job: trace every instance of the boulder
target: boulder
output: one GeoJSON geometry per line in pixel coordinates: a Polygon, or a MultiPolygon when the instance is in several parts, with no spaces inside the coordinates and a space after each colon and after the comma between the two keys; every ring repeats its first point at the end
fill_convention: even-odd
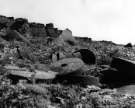
{"type": "Polygon", "coordinates": [[[83,73],[89,70],[88,69],[87,67],[81,59],[77,58],[65,58],[67,59],[63,59],[56,62],[52,64],[51,63],[50,69],[56,72],[58,72],[58,73],[54,79],[52,80],[54,84],[55,83],[60,83],[64,84],[68,85],[66,84],[85,86],[89,85],[93,85],[100,86],[100,84],[98,78],[97,78],[93,76],[87,76],[83,75],[83,73]]]}
{"type": "Polygon", "coordinates": [[[79,52],[81,56],[81,60],[82,59],[84,63],[91,65],[91,64],[95,64],[96,62],[96,58],[93,52],[88,49],[81,49],[76,51],[72,54],[74,54],[78,52],[79,52]]]}
{"type": "Polygon", "coordinates": [[[84,64],[82,60],[78,58],[65,58],[67,59],[63,59],[51,64],[50,67],[50,69],[57,72],[61,75],[65,74],[64,75],[66,74],[73,73],[75,72],[76,74],[80,74],[81,70],[82,72],[84,68],[84,64]]]}
{"type": "Polygon", "coordinates": [[[5,66],[5,69],[9,70],[9,72],[7,76],[7,77],[11,79],[14,84],[18,83],[19,80],[25,80],[32,81],[32,79],[40,81],[38,80],[42,81],[41,80],[43,81],[51,79],[54,79],[58,73],[53,71],[49,71],[45,72],[47,71],[38,70],[34,70],[34,72],[32,72],[25,68],[20,68],[16,66],[5,66]]]}
{"type": "Polygon", "coordinates": [[[125,59],[116,57],[113,57],[111,64],[111,68],[110,69],[101,71],[102,76],[103,75],[100,81],[102,82],[100,83],[104,83],[110,86],[111,87],[118,87],[123,86],[129,84],[135,83],[135,62],[130,60],[125,59]]]}

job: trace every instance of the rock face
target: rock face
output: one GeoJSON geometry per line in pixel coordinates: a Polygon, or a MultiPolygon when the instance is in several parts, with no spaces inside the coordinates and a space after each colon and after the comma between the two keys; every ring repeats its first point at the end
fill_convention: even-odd
{"type": "Polygon", "coordinates": [[[121,58],[114,57],[111,64],[111,67],[115,69],[113,69],[105,70],[101,72],[103,75],[103,79],[102,77],[101,83],[105,83],[109,85],[111,87],[117,87],[129,84],[135,83],[135,62],[121,58]]]}
{"type": "Polygon", "coordinates": [[[81,58],[83,61],[85,63],[90,65],[91,64],[95,64],[96,62],[96,58],[93,52],[88,49],[81,49],[74,52],[75,53],[80,52],[81,56],[81,58]]]}
{"type": "Polygon", "coordinates": [[[0,24],[4,25],[1,29],[4,27],[9,27],[11,24],[12,26],[12,24],[14,21],[14,17],[9,17],[1,16],[0,14],[0,24]]]}
{"type": "Polygon", "coordinates": [[[30,25],[30,30],[33,37],[46,37],[47,35],[45,28],[45,25],[44,24],[36,23],[32,23],[28,24],[30,25]]]}
{"type": "Polygon", "coordinates": [[[8,28],[12,30],[15,30],[22,34],[26,34],[25,33],[33,36],[34,37],[44,37],[48,36],[49,38],[49,36],[55,38],[59,36],[61,34],[62,30],[58,30],[58,28],[55,28],[53,24],[54,23],[49,23],[45,25],[40,23],[38,23],[28,22],[28,20],[24,18],[18,18],[14,19],[14,17],[10,17],[0,16],[0,30],[5,28],[6,29],[8,28]]]}
{"type": "Polygon", "coordinates": [[[47,36],[54,37],[58,37],[60,33],[60,32],[56,27],[55,29],[53,23],[48,23],[48,25],[47,23],[45,28],[47,33],[47,36]]]}
{"type": "Polygon", "coordinates": [[[27,19],[19,18],[17,18],[17,20],[16,18],[14,22],[10,27],[11,30],[15,30],[21,33],[26,33],[29,28],[28,21],[27,19]]]}

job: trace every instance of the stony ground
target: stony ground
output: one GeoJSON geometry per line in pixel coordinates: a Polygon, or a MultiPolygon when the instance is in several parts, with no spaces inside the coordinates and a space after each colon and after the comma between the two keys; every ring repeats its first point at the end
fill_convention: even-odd
{"type": "MultiPolygon", "coordinates": [[[[120,88],[122,89],[113,88],[115,89],[109,89],[108,86],[97,86],[88,84],[83,87],[77,84],[72,84],[66,85],[61,82],[57,83],[51,81],[53,80],[46,80],[41,83],[35,83],[33,78],[23,79],[19,77],[14,78],[8,77],[12,70],[17,70],[17,74],[25,69],[34,73],[36,69],[41,70],[45,72],[49,70],[50,73],[49,67],[52,62],[55,61],[55,57],[52,61],[51,55],[57,52],[64,54],[60,58],[74,58],[73,52],[77,50],[82,48],[91,50],[95,55],[96,59],[96,63],[92,65],[86,65],[86,68],[90,71],[84,71],[83,75],[89,76],[94,76],[98,78],[100,77],[100,73],[101,71],[109,68],[113,56],[117,57],[121,57],[130,60],[135,60],[135,47],[124,47],[124,45],[119,45],[112,42],[104,41],[92,41],[86,37],[85,41],[84,38],[75,37],[76,43],[74,44],[70,42],[64,42],[60,40],[58,36],[62,31],[54,28],[52,24],[48,24],[48,28],[44,29],[44,24],[29,23],[25,19],[25,25],[21,26],[17,23],[13,23],[15,22],[14,18],[9,18],[0,16],[0,29],[2,29],[0,35],[3,38],[0,38],[0,108],[135,108],[135,86],[133,85],[127,86],[126,89],[120,88]],[[17,30],[21,35],[23,42],[17,39],[12,35],[16,39],[6,40],[5,34],[10,31],[5,29],[13,29],[13,28],[17,30]],[[21,56],[18,54],[16,47],[18,45],[21,56]],[[48,44],[48,38],[51,41],[48,44]],[[55,36],[51,38],[47,36],[55,36]],[[13,84],[13,80],[17,82],[13,84]],[[20,79],[17,81],[15,80],[20,79]]],[[[22,76],[28,77],[26,74],[22,76]]],[[[19,21],[24,19],[18,19],[19,21]]],[[[88,80],[84,80],[84,83],[88,80]]]]}
{"type": "Polygon", "coordinates": [[[10,51],[9,52],[4,54],[4,58],[1,61],[0,92],[0,108],[8,108],[6,107],[13,108],[47,108],[103,108],[107,107],[114,108],[134,108],[135,102],[135,97],[127,94],[123,94],[119,92],[117,92],[117,89],[102,89],[98,87],[94,86],[81,87],[76,85],[71,85],[65,86],[61,84],[52,84],[51,81],[40,84],[29,84],[22,82],[19,83],[15,85],[12,84],[11,80],[6,77],[8,71],[3,69],[2,64],[7,65],[12,63],[13,64],[17,66],[25,66],[23,67],[34,65],[37,61],[44,64],[48,65],[51,61],[48,57],[52,51],[52,50],[56,50],[56,51],[60,49],[64,52],[66,58],[67,57],[71,57],[70,53],[77,47],[84,48],[88,48],[92,50],[96,56],[97,60],[97,64],[92,66],[93,67],[88,67],[91,69],[91,73],[86,73],[89,74],[94,74],[99,72],[103,69],[100,65],[109,65],[111,61],[111,59],[110,54],[114,55],[127,58],[128,59],[134,60],[134,48],[125,48],[122,46],[118,45],[108,42],[94,42],[94,41],[90,43],[81,42],[81,44],[77,44],[76,46],[71,46],[67,44],[61,45],[55,43],[55,42],[50,45],[46,45],[46,43],[40,42],[43,40],[39,40],[39,42],[35,45],[33,41],[38,41],[33,39],[31,40],[35,46],[31,47],[26,45],[22,42],[7,43],[10,51]],[[13,44],[17,44],[19,43],[22,53],[25,58],[24,60],[17,59],[17,54],[11,54],[12,50],[13,44]],[[13,59],[12,60],[9,58],[13,57],[13,59]]]}

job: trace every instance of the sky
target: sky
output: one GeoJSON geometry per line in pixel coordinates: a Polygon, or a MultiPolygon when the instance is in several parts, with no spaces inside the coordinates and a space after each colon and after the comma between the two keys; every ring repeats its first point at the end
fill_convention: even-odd
{"type": "Polygon", "coordinates": [[[69,28],[72,32],[74,36],[89,37],[90,37],[94,40],[105,40],[112,41],[116,43],[123,44],[130,42],[135,45],[135,0],[0,0],[0,13],[1,15],[18,17],[29,18],[27,19],[31,22],[38,22],[46,24],[47,23],[53,22],[55,26],[61,29],[69,28]]]}

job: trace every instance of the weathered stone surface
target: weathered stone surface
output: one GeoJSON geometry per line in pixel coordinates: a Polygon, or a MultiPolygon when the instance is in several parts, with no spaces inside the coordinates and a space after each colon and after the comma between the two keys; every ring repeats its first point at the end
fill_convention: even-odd
{"type": "Polygon", "coordinates": [[[16,66],[7,66],[5,67],[8,71],[9,70],[8,78],[10,78],[13,82],[14,83],[18,83],[18,81],[23,79],[28,80],[29,80],[29,81],[33,79],[38,80],[45,80],[54,79],[58,73],[53,71],[47,71],[47,72],[39,70],[34,70],[34,72],[30,72],[29,70],[22,68],[20,68],[16,66]]]}
{"type": "Polygon", "coordinates": [[[31,23],[29,24],[30,28],[30,29],[32,36],[37,37],[43,37],[47,36],[46,30],[45,29],[45,25],[44,24],[36,23],[31,23]]]}
{"type": "Polygon", "coordinates": [[[81,59],[77,58],[65,58],[67,59],[63,59],[51,64],[51,67],[50,65],[51,70],[58,72],[60,73],[58,74],[67,74],[75,72],[79,74],[81,73],[79,72],[83,71],[80,69],[83,69],[84,65],[83,61],[81,59]]]}
{"type": "Polygon", "coordinates": [[[81,58],[83,61],[85,63],[90,65],[91,64],[95,64],[96,62],[96,58],[93,52],[88,49],[81,49],[74,52],[75,53],[79,52],[81,54],[81,58]]]}
{"type": "Polygon", "coordinates": [[[54,28],[47,28],[46,31],[48,36],[55,37],[57,37],[58,36],[57,31],[56,32],[54,28]]]}

